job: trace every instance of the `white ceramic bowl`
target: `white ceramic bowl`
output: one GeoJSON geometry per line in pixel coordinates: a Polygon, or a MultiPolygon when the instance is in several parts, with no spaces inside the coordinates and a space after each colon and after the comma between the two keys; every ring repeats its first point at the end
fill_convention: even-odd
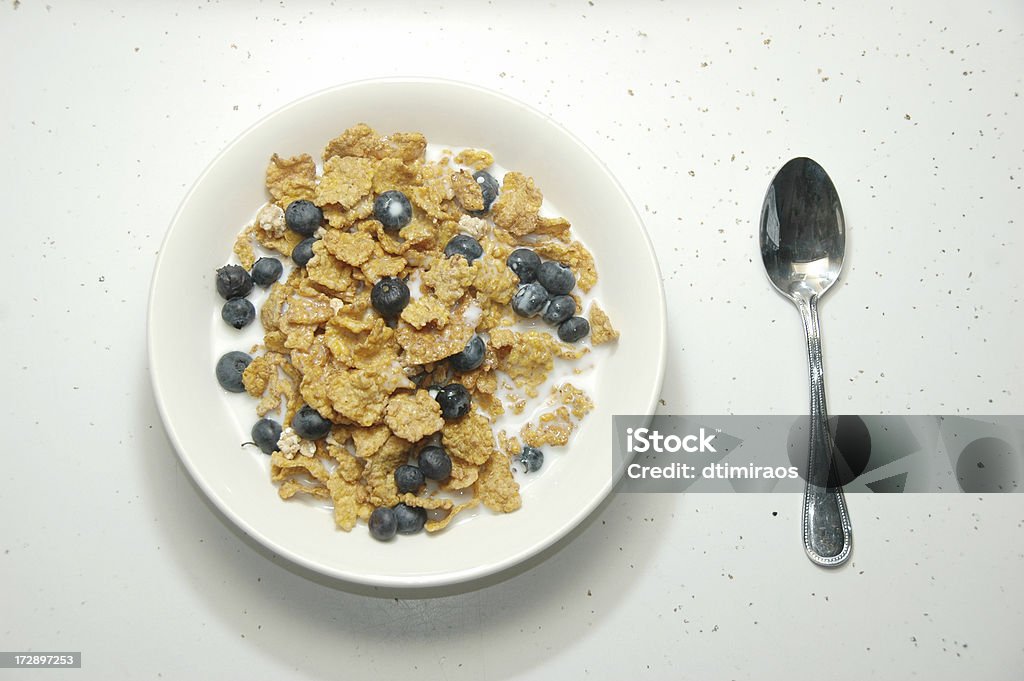
{"type": "Polygon", "coordinates": [[[440,586],[479,578],[515,565],[546,548],[577,526],[613,489],[611,442],[612,414],[652,414],[662,383],[665,361],[665,303],[657,261],[636,209],[608,170],[579,140],[542,114],[508,97],[474,86],[448,81],[417,79],[360,81],[313,94],[273,113],[242,134],[211,163],[185,197],[167,233],[155,268],[150,299],[148,333],[151,378],[163,422],[186,468],[217,507],[242,530],[278,554],[322,574],[361,584],[396,587],[440,586]],[[530,174],[594,254],[601,279],[599,300],[623,334],[615,349],[597,370],[596,406],[557,465],[544,470],[523,490],[524,506],[513,514],[495,515],[485,511],[435,536],[399,537],[388,543],[375,542],[362,524],[349,534],[336,530],[331,515],[306,503],[281,502],[266,473],[265,459],[238,446],[249,438],[245,422],[237,417],[240,399],[255,419],[250,397],[225,393],[217,384],[212,369],[222,349],[215,348],[214,335],[220,331],[212,273],[229,258],[235,236],[265,200],[264,171],[271,153],[318,155],[327,141],[358,121],[384,132],[420,130],[431,141],[490,150],[502,166],[530,174]]]}

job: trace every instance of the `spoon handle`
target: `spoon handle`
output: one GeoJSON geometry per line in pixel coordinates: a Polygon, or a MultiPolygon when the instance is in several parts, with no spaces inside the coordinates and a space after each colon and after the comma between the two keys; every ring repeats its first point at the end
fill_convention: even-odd
{"type": "Polygon", "coordinates": [[[822,566],[832,567],[840,565],[849,558],[852,547],[852,529],[834,458],[834,443],[829,429],[824,384],[824,375],[817,306],[818,295],[797,298],[796,303],[801,315],[807,343],[810,386],[810,423],[809,458],[803,504],[803,520],[802,524],[804,548],[811,561],[822,566]]]}

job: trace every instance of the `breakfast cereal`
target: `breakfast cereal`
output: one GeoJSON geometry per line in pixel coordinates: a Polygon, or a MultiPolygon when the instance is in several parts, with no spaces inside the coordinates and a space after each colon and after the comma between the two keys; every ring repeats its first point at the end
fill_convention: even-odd
{"type": "Polygon", "coordinates": [[[591,396],[568,382],[553,387],[544,407],[513,433],[498,428],[499,416],[521,414],[551,379],[557,362],[579,361],[596,345],[614,342],[620,336],[597,302],[583,297],[598,282],[594,258],[573,236],[567,218],[543,214],[544,196],[532,177],[515,170],[493,178],[494,156],[482,149],[447,150],[439,160],[427,160],[427,138],[413,131],[384,135],[360,123],[326,143],[319,168],[312,155],[272,156],[265,171],[268,200],[234,242],[233,252],[246,270],[264,253],[290,257],[304,239],[313,246],[285,278],[272,284],[258,313],[264,336],[241,375],[243,389],[256,401],[256,415],[284,418],[270,458],[270,476],[281,499],[314,498],[332,504],[336,527],[348,531],[379,509],[401,504],[427,514],[419,523],[429,532],[442,531],[458,514],[481,505],[497,513],[512,513],[524,503],[512,464],[531,447],[564,445],[593,406],[591,396]],[[577,315],[588,301],[589,341],[566,343],[544,326],[523,324],[516,292],[530,280],[510,264],[517,248],[566,265],[572,272],[577,315]],[[417,490],[396,481],[396,468],[418,462],[424,484],[417,490]],[[314,211],[320,222],[296,228],[289,205],[314,211]],[[443,469],[416,456],[432,447],[445,453],[443,469]],[[394,212],[378,203],[397,194],[394,212]]]}

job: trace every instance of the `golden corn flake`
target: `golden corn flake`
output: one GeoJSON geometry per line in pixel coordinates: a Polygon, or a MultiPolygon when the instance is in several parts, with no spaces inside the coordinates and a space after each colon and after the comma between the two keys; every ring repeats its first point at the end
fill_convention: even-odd
{"type": "Polygon", "coordinates": [[[333,472],[346,481],[352,483],[357,483],[362,479],[365,463],[352,454],[346,447],[338,445],[327,445],[327,452],[339,463],[333,472]]]}
{"type": "Polygon", "coordinates": [[[299,392],[304,403],[316,410],[324,417],[333,421],[341,418],[335,412],[327,395],[326,373],[314,376],[304,375],[299,385],[299,392]]]}
{"type": "Polygon", "coordinates": [[[579,359],[586,351],[585,347],[578,349],[557,340],[547,333],[535,331],[521,333],[505,329],[494,329],[490,335],[490,346],[497,352],[499,359],[498,368],[506,372],[519,388],[523,388],[529,397],[537,396],[537,387],[544,383],[554,364],[554,356],[566,359],[579,359]]]}
{"type": "Polygon", "coordinates": [[[321,293],[314,293],[313,296],[292,295],[288,298],[286,308],[281,318],[281,328],[285,330],[293,325],[310,325],[317,326],[326,322],[334,315],[334,310],[330,303],[331,298],[321,293]]]}
{"type": "Polygon", "coordinates": [[[594,408],[594,403],[583,391],[569,383],[565,383],[553,389],[552,393],[555,399],[561,404],[569,408],[573,417],[577,419],[581,419],[594,408]]]}
{"type": "Polygon", "coordinates": [[[342,477],[337,470],[325,481],[333,502],[336,527],[345,531],[349,531],[354,528],[358,519],[361,505],[367,501],[369,495],[364,487],[357,483],[349,482],[342,477]]]}
{"type": "Polygon", "coordinates": [[[468,173],[460,170],[451,174],[451,184],[455,199],[463,210],[468,211],[481,211],[484,207],[483,195],[481,187],[473,177],[468,173]]]}
{"type": "Polygon", "coordinates": [[[374,254],[375,248],[374,239],[369,235],[362,232],[351,233],[336,229],[326,230],[322,243],[328,252],[342,262],[357,267],[363,264],[374,254]]]}
{"type": "Polygon", "coordinates": [[[514,436],[509,436],[504,430],[500,430],[497,434],[498,447],[500,451],[507,455],[510,459],[514,459],[520,455],[522,451],[522,447],[518,439],[514,436]]]}
{"type": "Polygon", "coordinates": [[[473,399],[478,406],[492,417],[495,418],[505,413],[505,409],[502,400],[495,395],[484,393],[474,393],[473,399]]]}
{"type": "Polygon", "coordinates": [[[353,156],[367,158],[372,157],[381,143],[380,137],[374,130],[364,123],[360,123],[346,130],[340,135],[328,143],[322,155],[325,163],[333,157],[340,157],[353,156]]]}
{"type": "Polygon", "coordinates": [[[488,331],[499,327],[512,325],[516,320],[514,315],[508,305],[498,303],[487,298],[481,305],[482,311],[478,325],[478,329],[482,331],[488,331]]]}
{"type": "Polygon", "coordinates": [[[327,487],[320,485],[308,485],[292,480],[284,480],[278,489],[279,498],[286,500],[300,493],[323,498],[330,498],[330,493],[327,487]]]}
{"type": "Polygon", "coordinates": [[[464,319],[455,314],[452,321],[442,329],[429,325],[418,331],[408,324],[400,323],[396,331],[397,341],[404,351],[401,357],[401,362],[407,366],[428,364],[442,360],[463,350],[474,333],[474,327],[466,323],[464,319]]]}
{"type": "Polygon", "coordinates": [[[307,154],[289,158],[283,158],[274,153],[266,170],[266,187],[275,201],[281,208],[285,208],[292,202],[298,200],[313,200],[316,190],[316,166],[311,156],[307,154]]]}
{"type": "Polygon", "coordinates": [[[386,324],[383,319],[377,318],[363,340],[350,347],[354,368],[373,370],[378,374],[378,379],[391,393],[400,388],[410,387],[404,368],[399,361],[400,347],[395,340],[395,331],[386,324]]]}
{"type": "Polygon", "coordinates": [[[315,457],[299,456],[289,459],[279,451],[275,451],[271,456],[271,476],[273,481],[281,481],[294,475],[304,473],[321,482],[326,482],[330,475],[320,460],[315,457]]]}
{"type": "Polygon", "coordinates": [[[361,369],[335,371],[327,381],[327,396],[335,412],[361,426],[371,426],[382,421],[387,398],[391,393],[385,380],[374,372],[361,369]]]}
{"type": "Polygon", "coordinates": [[[476,497],[466,502],[456,506],[443,518],[439,519],[434,519],[428,520],[425,524],[426,531],[431,533],[439,531],[443,529],[460,513],[466,510],[476,507],[481,502],[476,497]]]}
{"type": "Polygon", "coordinates": [[[398,190],[406,193],[409,188],[419,184],[419,171],[416,165],[404,163],[400,158],[384,158],[377,164],[374,175],[372,189],[375,194],[379,194],[389,190],[398,190]]]}
{"type": "Polygon", "coordinates": [[[495,451],[493,455],[481,469],[479,477],[474,487],[477,496],[487,508],[497,512],[508,513],[516,510],[521,507],[522,501],[519,491],[519,486],[512,475],[509,456],[503,451],[495,451]]]}
{"type": "Polygon", "coordinates": [[[497,303],[503,310],[511,300],[519,285],[518,277],[505,263],[505,259],[487,258],[481,258],[474,263],[475,271],[473,286],[488,302],[497,303]]]}
{"type": "Polygon", "coordinates": [[[412,188],[411,193],[408,197],[410,201],[423,210],[431,217],[437,219],[457,219],[461,214],[457,207],[453,205],[454,193],[449,172],[440,166],[431,164],[419,166],[419,186],[412,188]]]}
{"type": "MultiPolygon", "coordinates": [[[[350,290],[356,286],[352,267],[334,257],[329,251],[324,238],[313,244],[312,250],[314,254],[313,258],[306,265],[309,280],[336,293],[343,293],[350,290]]],[[[336,230],[332,230],[327,233],[332,233],[336,230]]],[[[338,300],[336,297],[331,300],[338,300]]]]}
{"type": "Polygon", "coordinates": [[[422,158],[426,150],[427,140],[420,132],[397,132],[382,138],[372,154],[378,159],[397,159],[407,163],[411,163],[422,158]]]}
{"type": "Polygon", "coordinates": [[[309,325],[294,325],[289,327],[284,345],[289,350],[308,350],[312,346],[317,327],[311,324],[309,325]]]}
{"type": "Polygon", "coordinates": [[[414,219],[398,233],[403,240],[403,252],[407,252],[410,249],[429,250],[435,247],[438,243],[437,232],[435,227],[431,222],[414,219]]]}
{"type": "Polygon", "coordinates": [[[316,188],[315,201],[318,205],[337,204],[346,209],[351,209],[361,199],[369,194],[372,186],[374,163],[368,159],[356,157],[341,157],[335,156],[324,162],[324,171],[316,188]]]}
{"type": "Polygon", "coordinates": [[[531,233],[537,228],[540,210],[543,200],[543,195],[535,185],[533,179],[517,172],[509,172],[504,177],[499,196],[491,210],[495,224],[516,236],[521,236],[531,233]]]}
{"type": "Polygon", "coordinates": [[[433,296],[423,296],[411,301],[401,313],[400,318],[418,331],[431,322],[438,328],[442,328],[449,322],[449,307],[433,296]]]}
{"type": "Polygon", "coordinates": [[[253,235],[260,246],[269,250],[275,251],[289,258],[295,246],[305,238],[290,229],[278,236],[262,230],[255,230],[253,235]]]}
{"type": "Polygon", "coordinates": [[[549,235],[561,238],[565,236],[569,232],[571,225],[569,221],[563,217],[556,217],[552,218],[544,217],[538,217],[537,224],[532,233],[538,235],[549,235]]]}
{"type": "Polygon", "coordinates": [[[537,423],[528,423],[521,429],[521,436],[526,444],[533,447],[541,447],[545,445],[561,446],[567,444],[574,427],[568,408],[562,406],[553,411],[542,414],[538,417],[537,423]]]}
{"type": "Polygon", "coordinates": [[[454,160],[458,164],[470,167],[477,171],[486,169],[494,163],[494,159],[491,153],[484,150],[474,149],[466,149],[457,154],[454,160]]]}
{"type": "Polygon", "coordinates": [[[478,465],[485,463],[491,456],[494,450],[494,437],[488,420],[479,413],[472,412],[457,420],[446,422],[441,430],[442,434],[442,443],[449,454],[470,463],[478,465]]]}
{"type": "Polygon", "coordinates": [[[242,267],[247,270],[251,270],[256,260],[256,256],[252,244],[250,230],[245,230],[238,235],[234,244],[233,253],[237,256],[242,267]]]}
{"type": "Polygon", "coordinates": [[[269,351],[282,353],[286,353],[287,349],[283,345],[286,335],[282,332],[278,330],[273,330],[268,332],[264,335],[263,346],[269,351]]]}
{"type": "Polygon", "coordinates": [[[443,484],[441,488],[449,490],[456,490],[468,488],[475,483],[479,476],[479,466],[466,462],[456,457],[451,457],[452,468],[450,476],[443,484]]]}
{"type": "Polygon", "coordinates": [[[373,212],[373,198],[368,195],[359,200],[352,208],[346,208],[338,204],[327,204],[320,207],[330,227],[337,229],[348,229],[359,221],[368,218],[373,212]]]}
{"type": "Polygon", "coordinates": [[[592,301],[589,308],[588,314],[591,332],[590,331],[591,343],[597,345],[617,340],[620,334],[612,325],[608,316],[599,306],[596,301],[592,301]]]}
{"type": "Polygon", "coordinates": [[[376,506],[384,506],[393,507],[398,501],[398,492],[394,477],[394,472],[397,467],[407,463],[409,443],[392,434],[377,454],[369,460],[364,474],[369,495],[370,502],[376,506]]]}
{"type": "Polygon", "coordinates": [[[453,508],[455,504],[451,499],[444,497],[436,497],[418,496],[411,493],[404,493],[399,496],[399,500],[408,506],[430,510],[440,509],[449,510],[453,508]]]}
{"type": "Polygon", "coordinates": [[[477,270],[460,255],[449,257],[438,257],[426,272],[422,273],[422,284],[433,290],[436,296],[442,303],[449,305],[453,304],[463,296],[466,289],[473,284],[477,276],[477,270]]]}
{"type": "Polygon", "coordinates": [[[391,435],[389,428],[385,425],[381,424],[376,426],[368,427],[359,427],[351,429],[351,436],[356,449],[356,456],[367,459],[377,454],[391,435]]]}
{"type": "Polygon", "coordinates": [[[247,393],[254,397],[262,396],[270,383],[271,377],[277,373],[277,365],[271,354],[264,354],[253,358],[252,362],[247,366],[242,375],[242,381],[247,393]]]}
{"type": "Polygon", "coordinates": [[[441,415],[441,409],[439,404],[426,390],[417,390],[412,393],[406,393],[393,395],[388,402],[385,412],[384,420],[393,433],[404,439],[414,442],[439,431],[445,423],[441,415]]]}
{"type": "Polygon", "coordinates": [[[272,375],[270,381],[267,391],[263,394],[256,406],[255,411],[258,416],[263,417],[269,413],[280,409],[282,397],[286,395],[289,388],[281,391],[281,385],[282,381],[276,375],[272,375]]]}
{"type": "Polygon", "coordinates": [[[410,248],[400,236],[384,229],[383,225],[378,220],[364,220],[356,225],[355,229],[372,237],[381,250],[387,255],[396,256],[402,255],[410,248]]]}
{"type": "Polygon", "coordinates": [[[264,303],[260,310],[260,320],[265,330],[269,333],[278,329],[282,310],[287,297],[292,294],[292,287],[291,285],[294,280],[294,276],[290,276],[286,282],[278,282],[273,285],[267,300],[264,303]]]}
{"type": "Polygon", "coordinates": [[[400,275],[406,267],[407,263],[403,257],[387,255],[379,245],[375,245],[375,252],[373,256],[361,265],[361,269],[363,276],[367,282],[375,283],[380,279],[384,277],[392,277],[400,275]]]}

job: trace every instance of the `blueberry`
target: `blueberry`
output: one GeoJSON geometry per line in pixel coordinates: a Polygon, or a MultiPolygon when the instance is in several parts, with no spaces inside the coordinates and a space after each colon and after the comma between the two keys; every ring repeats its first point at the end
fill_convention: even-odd
{"type": "Polygon", "coordinates": [[[396,485],[398,493],[403,493],[410,492],[416,494],[425,481],[424,474],[418,467],[406,464],[400,466],[395,470],[394,475],[396,485]]]}
{"type": "Polygon", "coordinates": [[[422,508],[409,506],[404,503],[400,503],[395,506],[393,510],[397,523],[397,533],[408,535],[419,533],[423,528],[427,518],[427,514],[426,510],[422,508]]]}
{"type": "Polygon", "coordinates": [[[383,507],[377,507],[371,514],[368,521],[369,530],[371,535],[376,539],[382,541],[387,541],[393,538],[397,531],[397,519],[395,513],[391,508],[383,507]]]}
{"type": "Polygon", "coordinates": [[[277,421],[267,418],[262,418],[254,424],[251,430],[251,436],[253,441],[260,449],[265,454],[269,455],[278,450],[278,444],[282,431],[282,427],[277,421]]]}
{"type": "Polygon", "coordinates": [[[473,177],[479,185],[482,191],[484,207],[482,211],[473,211],[478,214],[487,212],[497,197],[499,189],[499,183],[494,177],[485,171],[481,170],[473,173],[473,177]]]}
{"type": "Polygon", "coordinates": [[[294,262],[299,266],[304,267],[314,255],[312,248],[313,244],[318,240],[314,237],[310,237],[305,239],[296,245],[293,250],[291,256],[294,262]]]}
{"type": "Polygon", "coordinates": [[[238,393],[245,391],[242,379],[242,374],[252,361],[251,355],[238,351],[230,351],[222,356],[217,362],[215,370],[216,377],[219,383],[225,390],[238,393]]]}
{"type": "Polygon", "coordinates": [[[238,265],[229,264],[222,267],[216,271],[216,288],[219,294],[225,299],[244,297],[250,293],[253,287],[252,278],[244,268],[238,265]]]}
{"type": "Polygon", "coordinates": [[[283,265],[278,259],[270,257],[262,257],[253,264],[251,277],[254,283],[262,287],[267,287],[279,280],[283,272],[283,265]]]}
{"type": "Polygon", "coordinates": [[[576,302],[571,296],[565,295],[562,295],[551,298],[541,318],[550,325],[558,325],[575,314],[576,310],[576,302]]]}
{"type": "Polygon", "coordinates": [[[222,308],[222,319],[228,324],[239,330],[251,323],[255,318],[255,308],[251,302],[245,298],[238,297],[227,300],[222,308]]]}
{"type": "Polygon", "coordinates": [[[482,365],[484,361],[486,347],[482,338],[478,335],[474,334],[463,350],[456,354],[448,358],[450,366],[457,372],[468,372],[476,369],[482,365]]]}
{"type": "Polygon", "coordinates": [[[374,202],[373,210],[375,219],[379,220],[387,231],[397,231],[409,224],[412,218],[412,206],[405,194],[397,190],[389,190],[378,195],[374,202]]]}
{"type": "Polygon", "coordinates": [[[531,317],[535,316],[541,312],[548,301],[549,295],[546,289],[540,284],[536,282],[530,282],[519,287],[511,301],[511,306],[514,312],[523,317],[531,317]]]}
{"type": "Polygon", "coordinates": [[[408,304],[410,300],[410,291],[405,281],[395,277],[383,277],[372,287],[370,299],[372,306],[383,316],[387,318],[397,317],[408,304]]]}
{"type": "Polygon", "coordinates": [[[442,447],[435,445],[428,445],[422,448],[418,456],[418,465],[424,476],[429,479],[440,481],[447,479],[450,475],[452,465],[451,460],[447,453],[442,447]]]}
{"type": "Polygon", "coordinates": [[[566,320],[559,325],[557,331],[558,337],[563,341],[569,343],[576,342],[589,334],[590,330],[589,322],[583,317],[574,316],[566,320]]]}
{"type": "Polygon", "coordinates": [[[443,419],[450,420],[460,418],[469,412],[471,399],[468,390],[462,385],[458,383],[451,383],[439,389],[435,397],[436,401],[440,404],[443,419]]]}
{"type": "Polygon", "coordinates": [[[576,282],[575,277],[571,269],[564,264],[553,261],[549,261],[541,264],[537,271],[537,280],[547,291],[553,295],[561,295],[568,294],[575,286],[576,282]]]}
{"type": "Polygon", "coordinates": [[[314,440],[325,437],[330,431],[332,427],[332,422],[326,419],[316,410],[308,405],[305,405],[297,411],[292,420],[291,425],[296,434],[305,439],[314,440]]]}
{"type": "Polygon", "coordinates": [[[285,211],[285,219],[287,227],[299,234],[306,237],[311,237],[322,224],[324,218],[322,210],[310,201],[304,200],[298,200],[289,204],[285,211]]]}
{"type": "Polygon", "coordinates": [[[483,251],[482,247],[478,241],[472,237],[462,234],[458,234],[451,238],[446,245],[444,249],[444,254],[447,258],[456,255],[462,255],[466,260],[470,264],[482,255],[483,251]]]}
{"type": "Polygon", "coordinates": [[[534,472],[540,469],[544,461],[544,455],[542,451],[536,448],[529,446],[524,446],[519,458],[520,463],[524,466],[526,472],[534,472]]]}
{"type": "Polygon", "coordinates": [[[521,283],[528,283],[536,280],[536,273],[541,264],[541,258],[533,251],[526,248],[518,248],[509,255],[506,261],[507,266],[517,275],[521,283]]]}

